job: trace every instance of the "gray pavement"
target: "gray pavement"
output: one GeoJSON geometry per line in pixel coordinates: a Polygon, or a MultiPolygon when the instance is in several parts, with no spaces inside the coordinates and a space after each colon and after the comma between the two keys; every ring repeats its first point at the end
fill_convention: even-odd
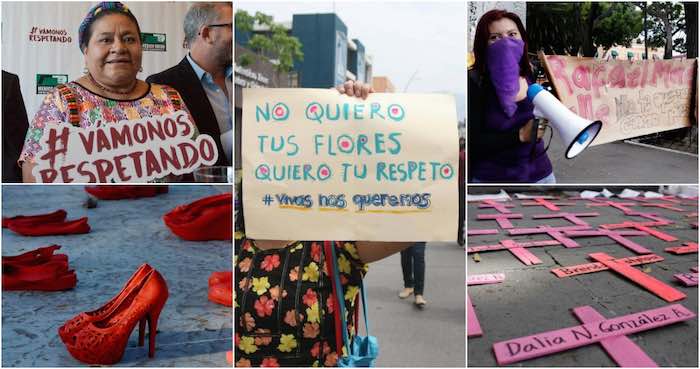
{"type": "Polygon", "coordinates": [[[168,283],[169,297],[159,319],[155,358],[149,360],[147,347],[137,347],[137,329],[132,333],[123,358],[118,366],[151,366],[210,367],[227,366],[225,355],[232,347],[232,312],[230,308],[210,302],[207,298],[207,280],[211,272],[232,269],[232,241],[189,242],[179,239],[163,224],[162,215],[179,205],[210,195],[224,192],[227,187],[195,186],[170,186],[170,193],[155,197],[134,200],[98,201],[98,208],[88,209],[81,206],[87,197],[82,186],[6,186],[2,187],[2,216],[39,214],[63,208],[68,212],[68,220],[88,215],[91,232],[83,235],[23,237],[6,229],[2,229],[2,255],[14,255],[54,243],[63,246],[58,252],[69,255],[69,266],[77,271],[78,283],[75,289],[62,292],[32,292],[6,291],[2,293],[2,366],[31,367],[84,366],[69,354],[57,334],[57,329],[67,320],[82,312],[96,309],[118,293],[131,275],[141,264],[147,262],[161,273],[168,283]]]}
{"type": "MultiPolygon", "coordinates": [[[[527,248],[544,262],[538,265],[526,266],[506,250],[480,253],[481,262],[475,262],[471,253],[467,261],[468,275],[501,272],[506,273],[506,280],[499,284],[469,286],[468,291],[483,331],[483,336],[468,338],[468,367],[497,366],[492,349],[492,343],[580,324],[569,309],[588,304],[603,315],[610,318],[668,305],[665,301],[613,272],[604,271],[560,279],[549,271],[553,268],[591,262],[587,255],[593,252],[604,252],[617,258],[637,255],[605,237],[575,238],[582,247],[573,249],[556,246],[527,248]]],[[[665,252],[664,248],[678,245],[686,241],[698,242],[697,230],[690,227],[684,213],[660,209],[634,206],[634,210],[653,211],[677,223],[657,228],[681,239],[675,242],[665,242],[654,237],[636,236],[630,238],[666,259],[660,262],[648,264],[648,269],[639,266],[651,275],[685,293],[688,297],[678,302],[697,314],[698,310],[698,287],[685,287],[674,281],[673,274],[689,271],[691,267],[698,265],[698,254],[675,255],[665,252]]],[[[698,367],[698,322],[697,317],[688,321],[628,336],[660,366],[698,367]]],[[[597,343],[583,347],[517,363],[511,366],[566,367],[617,366],[597,343]]],[[[560,207],[567,212],[598,212],[600,216],[582,218],[592,226],[644,219],[625,216],[618,210],[606,207],[585,207],[585,202],[579,200],[576,206],[560,207]]],[[[541,224],[560,226],[571,224],[562,219],[533,220],[532,215],[552,212],[542,207],[517,205],[511,211],[525,215],[523,220],[512,220],[516,228],[531,227],[541,224]]],[[[468,245],[496,244],[501,239],[511,238],[518,241],[551,239],[547,235],[509,236],[501,229],[499,235],[469,236],[468,245]]],[[[468,229],[493,229],[498,227],[495,221],[476,221],[476,214],[496,213],[493,209],[476,209],[477,203],[469,203],[468,208],[468,229]]],[[[697,212],[697,206],[680,206],[688,212],[697,212]]]]}
{"type": "Polygon", "coordinates": [[[564,155],[564,149],[558,138],[554,137],[548,152],[558,183],[589,183],[593,184],[610,183],[633,183],[637,184],[654,183],[674,184],[697,183],[698,175],[698,157],[694,156],[621,142],[617,142],[590,147],[574,159],[566,159],[564,155]]]}
{"type": "Polygon", "coordinates": [[[426,249],[426,271],[424,295],[428,302],[424,309],[420,310],[413,305],[413,296],[404,300],[398,299],[398,292],[403,288],[400,255],[396,254],[370,265],[368,273],[364,281],[367,290],[371,333],[378,337],[380,348],[377,366],[384,367],[465,367],[465,298],[464,249],[455,243],[428,243],[426,249]]]}

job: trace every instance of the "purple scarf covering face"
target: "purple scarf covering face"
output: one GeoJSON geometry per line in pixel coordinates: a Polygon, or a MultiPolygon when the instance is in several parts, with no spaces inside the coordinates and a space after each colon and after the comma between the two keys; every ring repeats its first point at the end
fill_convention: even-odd
{"type": "Polygon", "coordinates": [[[504,112],[508,117],[512,117],[518,107],[514,99],[520,88],[519,84],[520,70],[519,64],[524,52],[524,41],[508,37],[504,37],[488,47],[487,52],[487,66],[492,84],[498,97],[501,106],[504,112]]]}

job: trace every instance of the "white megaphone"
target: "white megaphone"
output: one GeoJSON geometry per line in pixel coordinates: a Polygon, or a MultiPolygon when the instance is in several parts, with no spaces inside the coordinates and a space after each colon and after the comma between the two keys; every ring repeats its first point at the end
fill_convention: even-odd
{"type": "Polygon", "coordinates": [[[528,87],[527,98],[535,105],[534,114],[537,117],[546,119],[554,125],[562,141],[567,147],[565,154],[567,159],[571,159],[575,157],[591,144],[600,131],[602,124],[601,120],[590,121],[577,115],[571,111],[556,98],[539,84],[533,84],[528,87]]]}

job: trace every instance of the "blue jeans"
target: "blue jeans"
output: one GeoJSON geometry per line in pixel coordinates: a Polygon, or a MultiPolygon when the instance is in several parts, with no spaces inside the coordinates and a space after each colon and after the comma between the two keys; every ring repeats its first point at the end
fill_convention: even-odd
{"type": "Polygon", "coordinates": [[[404,283],[404,288],[414,288],[414,293],[422,295],[424,290],[425,268],[425,242],[418,242],[400,252],[401,254],[401,261],[404,283]]]}

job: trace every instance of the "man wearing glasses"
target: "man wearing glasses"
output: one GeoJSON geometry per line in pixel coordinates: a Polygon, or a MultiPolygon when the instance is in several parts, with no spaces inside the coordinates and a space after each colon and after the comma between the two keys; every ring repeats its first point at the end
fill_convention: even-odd
{"type": "Polygon", "coordinates": [[[176,89],[182,97],[198,127],[200,133],[209,135],[216,141],[219,155],[216,165],[231,166],[233,137],[232,120],[232,96],[233,92],[232,79],[233,72],[232,63],[232,2],[216,2],[212,3],[200,2],[191,6],[185,16],[184,23],[185,38],[184,43],[189,52],[178,65],[148,77],[147,82],[166,84],[176,89]]]}

